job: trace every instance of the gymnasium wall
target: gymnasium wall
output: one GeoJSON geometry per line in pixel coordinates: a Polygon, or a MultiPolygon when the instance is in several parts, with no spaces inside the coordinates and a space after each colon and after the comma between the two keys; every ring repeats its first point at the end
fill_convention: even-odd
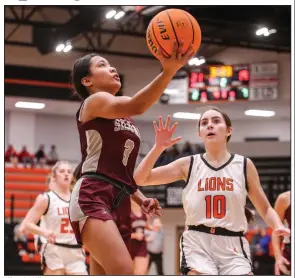
{"type": "MultiPolygon", "coordinates": [[[[60,157],[74,162],[80,160],[80,149],[78,135],[74,116],[59,116],[39,114],[35,114],[27,112],[5,112],[5,145],[11,143],[19,150],[25,143],[30,151],[35,151],[40,144],[45,144],[48,152],[50,144],[55,144],[60,157]]],[[[265,120],[251,120],[247,121],[233,121],[234,132],[231,140],[230,147],[231,151],[250,156],[269,156],[290,155],[290,123],[288,119],[274,120],[267,119],[265,120]],[[253,137],[278,137],[281,142],[269,142],[245,143],[243,139],[250,136],[253,137]]],[[[136,123],[140,131],[142,140],[142,146],[141,151],[146,154],[154,142],[154,132],[152,123],[137,121],[136,123]]],[[[175,136],[181,135],[183,138],[182,142],[189,141],[193,143],[200,143],[196,129],[196,123],[193,121],[192,123],[182,122],[179,125],[175,136]]]]}
{"type": "Polygon", "coordinates": [[[10,120],[9,115],[10,113],[5,111],[4,118],[5,116],[4,123],[5,130],[4,135],[4,139],[5,149],[9,143],[8,139],[9,137],[9,124],[10,120]]]}
{"type": "MultiPolygon", "coordinates": [[[[280,99],[290,99],[290,86],[291,78],[290,61],[291,57],[290,54],[256,50],[241,48],[228,48],[223,51],[210,58],[210,59],[222,61],[225,63],[232,64],[260,62],[279,62],[279,76],[280,82],[279,89],[280,99]]],[[[149,83],[160,71],[160,64],[157,60],[153,60],[105,55],[105,57],[113,66],[117,67],[118,71],[125,76],[125,87],[124,91],[125,95],[132,95],[137,91],[149,83]]],[[[47,55],[40,55],[36,49],[32,48],[12,46],[5,46],[5,64],[12,65],[34,66],[41,67],[63,69],[70,69],[75,59],[83,55],[83,53],[70,52],[66,54],[62,53],[54,53],[47,55]]],[[[142,44],[142,40],[133,40],[132,49],[144,49],[147,47],[142,44]]],[[[120,44],[125,44],[124,40],[120,38],[120,44]]]]}

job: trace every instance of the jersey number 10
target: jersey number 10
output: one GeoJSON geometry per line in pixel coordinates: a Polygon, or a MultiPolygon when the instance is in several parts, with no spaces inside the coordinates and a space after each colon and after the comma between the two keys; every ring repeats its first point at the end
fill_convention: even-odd
{"type": "Polygon", "coordinates": [[[212,210],[213,212],[213,218],[220,219],[224,218],[226,214],[226,199],[224,195],[218,195],[214,196],[208,195],[205,197],[206,205],[206,217],[207,219],[211,219],[212,217],[212,210]]]}

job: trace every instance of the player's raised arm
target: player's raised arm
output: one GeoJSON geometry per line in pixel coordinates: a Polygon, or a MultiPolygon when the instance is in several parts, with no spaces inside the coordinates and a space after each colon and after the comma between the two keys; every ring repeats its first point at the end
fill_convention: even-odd
{"type": "Polygon", "coordinates": [[[155,163],[161,154],[164,150],[180,141],[182,137],[172,138],[172,137],[178,123],[174,123],[174,124],[170,129],[170,121],[172,117],[168,116],[165,126],[163,126],[162,117],[159,117],[159,126],[157,126],[156,122],[153,123],[156,135],[155,144],[151,150],[141,162],[138,166],[134,174],[134,178],[137,184],[140,186],[157,185],[170,183],[174,181],[181,180],[186,180],[190,162],[190,157],[181,158],[167,165],[159,167],[153,169],[155,163]]]}
{"type": "Polygon", "coordinates": [[[84,106],[87,113],[86,119],[90,118],[100,117],[110,119],[138,115],[143,113],[153,104],[158,100],[170,82],[177,71],[186,64],[189,59],[195,54],[191,47],[184,53],[181,42],[178,48],[176,42],[172,56],[169,58],[165,58],[161,56],[160,60],[163,70],[156,78],[132,97],[120,96],[115,98],[115,95],[120,88],[121,85],[119,76],[115,68],[110,66],[107,60],[99,56],[93,56],[90,60],[90,73],[84,72],[80,70],[81,68],[79,62],[74,65],[72,80],[77,92],[88,89],[89,94],[81,97],[86,99],[84,106]],[[99,87],[100,91],[95,91],[99,87]]]}

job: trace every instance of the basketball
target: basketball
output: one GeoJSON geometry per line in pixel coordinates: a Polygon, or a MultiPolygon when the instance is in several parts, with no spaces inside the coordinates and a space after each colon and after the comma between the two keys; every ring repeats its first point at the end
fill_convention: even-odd
{"type": "Polygon", "coordinates": [[[157,14],[150,22],[147,29],[146,34],[146,39],[149,49],[153,55],[157,58],[159,57],[159,45],[162,49],[163,55],[166,58],[170,58],[172,53],[174,41],[176,41],[179,46],[180,41],[183,41],[184,53],[187,51],[192,43],[194,52],[197,52],[200,46],[201,42],[201,30],[199,25],[196,19],[192,15],[187,12],[183,10],[177,9],[167,9],[157,14]]]}

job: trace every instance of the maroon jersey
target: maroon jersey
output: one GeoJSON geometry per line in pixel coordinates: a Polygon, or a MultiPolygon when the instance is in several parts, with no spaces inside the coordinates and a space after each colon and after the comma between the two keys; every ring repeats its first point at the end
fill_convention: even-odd
{"type": "Polygon", "coordinates": [[[131,213],[132,231],[132,233],[140,232],[144,233],[145,227],[146,229],[147,221],[147,217],[146,215],[142,213],[143,214],[139,217],[132,212],[131,213]]]}
{"type": "MultiPolygon", "coordinates": [[[[130,244],[130,253],[132,260],[136,257],[146,257],[148,254],[147,248],[147,244],[145,240],[145,237],[142,238],[144,239],[140,241],[136,239],[131,239],[130,244]]],[[[136,216],[132,211],[131,214],[131,219],[132,233],[141,233],[144,235],[145,230],[147,223],[147,219],[146,215],[142,213],[141,217],[136,216]]]]}
{"type": "Polygon", "coordinates": [[[110,119],[100,118],[96,118],[84,123],[79,121],[80,108],[76,115],[78,129],[80,138],[80,142],[82,157],[82,165],[81,174],[89,172],[96,172],[127,185],[134,191],[136,191],[137,186],[133,178],[134,169],[140,145],[140,135],[131,118],[110,119]]]}

